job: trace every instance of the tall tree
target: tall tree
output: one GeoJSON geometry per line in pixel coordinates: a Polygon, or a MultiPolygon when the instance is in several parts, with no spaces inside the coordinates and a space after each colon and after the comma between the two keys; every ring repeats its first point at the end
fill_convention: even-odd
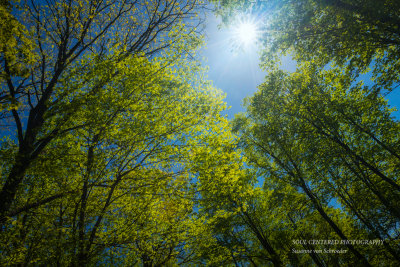
{"type": "Polygon", "coordinates": [[[368,89],[338,69],[332,69],[328,71],[320,71],[310,64],[290,75],[279,71],[271,73],[255,95],[248,100],[248,116],[238,116],[235,120],[235,129],[241,129],[247,155],[253,164],[263,170],[266,183],[273,188],[274,183],[267,182],[270,178],[278,184],[287,183],[309,198],[309,208],[319,214],[341,240],[358,239],[353,237],[360,222],[364,231],[375,238],[387,238],[383,245],[385,249],[381,255],[351,245],[347,247],[358,260],[366,262],[385,255],[393,261],[399,261],[399,249],[391,240],[396,237],[398,217],[397,206],[399,202],[399,185],[396,166],[399,162],[397,155],[398,133],[398,122],[391,117],[391,111],[383,97],[376,98],[368,89]],[[345,219],[344,210],[348,211],[352,217],[354,230],[347,233],[339,221],[335,221],[329,213],[331,201],[339,202],[344,209],[340,212],[345,219]]]}
{"type": "MultiPolygon", "coordinates": [[[[1,234],[4,263],[25,264],[93,265],[99,263],[132,265],[140,263],[145,266],[159,266],[169,263],[193,262],[197,259],[193,243],[200,243],[203,219],[195,214],[196,192],[211,189],[224,191],[232,182],[224,174],[229,168],[230,159],[238,154],[231,149],[233,140],[228,128],[228,121],[219,114],[223,109],[222,95],[202,79],[198,64],[177,53],[183,48],[188,49],[193,43],[182,40],[169,54],[149,60],[142,56],[130,56],[114,66],[115,76],[97,92],[88,95],[81,83],[88,80],[96,82],[114,63],[112,54],[104,58],[92,57],[84,58],[73,69],[60,79],[60,83],[72,90],[65,98],[71,97],[80,104],[72,120],[65,125],[82,125],[52,139],[28,170],[26,179],[20,186],[13,208],[8,214],[11,218],[1,234]],[[212,147],[219,150],[219,155],[204,160],[200,155],[207,155],[212,147]],[[202,171],[214,172],[212,179],[202,171]],[[90,74],[82,74],[82,66],[90,74]],[[201,186],[197,181],[203,181],[201,186]]],[[[12,167],[12,157],[3,155],[8,162],[3,169],[12,167]]],[[[46,127],[51,129],[58,118],[53,118],[46,127]]],[[[61,86],[56,93],[65,94],[65,87],[61,86]]],[[[236,167],[230,177],[235,178],[236,167]]],[[[63,108],[68,102],[55,107],[63,108]]]]}
{"type": "MultiPolygon", "coordinates": [[[[119,74],[115,64],[122,64],[123,59],[131,55],[141,55],[149,58],[153,57],[170,46],[184,34],[175,34],[183,22],[195,16],[201,3],[197,1],[175,1],[165,0],[143,1],[47,1],[46,2],[24,1],[20,4],[21,9],[15,11],[15,19],[6,17],[7,22],[2,29],[2,35],[12,35],[17,51],[24,51],[25,39],[30,40],[34,49],[29,51],[28,56],[22,58],[33,58],[37,59],[23,62],[27,64],[22,72],[13,69],[19,61],[13,58],[14,50],[5,49],[2,45],[1,64],[2,78],[1,82],[2,116],[2,132],[18,140],[18,151],[3,183],[0,193],[0,222],[4,223],[6,214],[10,211],[19,187],[24,180],[30,166],[37,158],[46,146],[56,137],[84,125],[72,122],[79,109],[84,105],[85,99],[97,94],[119,74]],[[87,55],[96,55],[99,60],[107,58],[108,68],[99,76],[94,76],[90,61],[86,61],[87,67],[79,63],[87,55]],[[62,82],[71,71],[79,71],[82,77],[75,80],[69,80],[67,84],[62,82]],[[11,33],[7,30],[3,31],[7,26],[14,29],[11,33]],[[10,120],[13,124],[6,128],[10,120]],[[111,55],[110,50],[116,52],[111,55]]],[[[2,4],[2,14],[11,14],[5,12],[2,4]]]]}

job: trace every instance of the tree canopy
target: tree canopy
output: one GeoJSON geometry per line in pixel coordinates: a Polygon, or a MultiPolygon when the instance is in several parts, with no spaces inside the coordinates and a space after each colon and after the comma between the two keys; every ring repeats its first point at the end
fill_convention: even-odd
{"type": "Polygon", "coordinates": [[[395,90],[399,82],[399,2],[390,0],[375,1],[323,0],[275,1],[211,1],[227,24],[234,14],[250,14],[262,19],[259,39],[262,49],[262,66],[268,73],[255,94],[243,100],[246,111],[230,120],[223,114],[227,109],[223,93],[211,84],[197,54],[203,42],[201,28],[204,12],[211,4],[196,0],[110,0],[62,0],[58,1],[2,1],[0,7],[0,122],[0,265],[7,266],[339,266],[397,266],[400,261],[399,230],[400,216],[400,124],[386,98],[386,93],[395,90]],[[296,71],[289,73],[278,68],[281,54],[290,54],[298,62],[296,71]]]}
{"type": "Polygon", "coordinates": [[[248,13],[252,14],[262,21],[260,25],[262,34],[260,41],[264,49],[263,64],[266,69],[273,68],[278,56],[282,54],[291,54],[297,62],[303,62],[314,61],[317,66],[324,67],[327,63],[332,63],[341,67],[345,66],[350,73],[365,73],[372,70],[372,78],[378,86],[374,89],[379,90],[385,89],[390,90],[398,86],[399,76],[399,62],[400,22],[399,18],[400,2],[393,0],[383,0],[379,1],[369,0],[321,0],[277,1],[273,0],[259,1],[245,0],[241,1],[217,1],[219,12],[228,20],[238,13],[248,13]]]}

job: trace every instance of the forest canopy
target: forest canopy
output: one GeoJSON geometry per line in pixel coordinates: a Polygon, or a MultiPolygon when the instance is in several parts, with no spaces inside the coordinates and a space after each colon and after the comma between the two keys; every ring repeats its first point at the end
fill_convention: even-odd
{"type": "Polygon", "coordinates": [[[398,90],[400,70],[400,4],[394,0],[336,0],[264,1],[136,0],[83,0],[25,1],[0,2],[0,131],[0,266],[9,266],[382,266],[397,266],[400,261],[399,226],[400,220],[400,124],[387,100],[387,93],[398,90]],[[228,120],[223,93],[208,80],[198,49],[204,44],[202,26],[211,6],[227,25],[236,16],[245,14],[260,19],[257,36],[261,51],[261,67],[268,73],[255,94],[244,99],[245,111],[228,120]],[[297,69],[291,73],[279,68],[281,55],[291,55],[297,63],[297,69]]]}

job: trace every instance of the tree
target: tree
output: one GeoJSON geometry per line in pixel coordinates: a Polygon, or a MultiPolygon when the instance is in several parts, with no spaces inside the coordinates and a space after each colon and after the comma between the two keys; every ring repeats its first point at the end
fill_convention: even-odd
{"type": "MultiPolygon", "coordinates": [[[[103,87],[109,85],[118,72],[117,64],[123,64],[123,60],[131,55],[142,56],[149,58],[153,57],[170,46],[185,34],[194,31],[189,28],[177,35],[177,30],[182,30],[183,21],[194,16],[201,4],[197,1],[160,1],[66,1],[42,3],[22,2],[21,9],[16,11],[15,20],[2,5],[2,15],[9,16],[4,19],[14,24],[11,34],[15,41],[17,50],[26,52],[24,40],[30,40],[34,49],[21,58],[35,58],[36,60],[24,60],[27,65],[23,72],[14,70],[16,60],[11,56],[17,52],[7,50],[2,46],[1,56],[2,78],[1,82],[2,115],[3,125],[8,125],[11,118],[14,124],[8,128],[3,127],[3,133],[12,132],[12,138],[18,141],[18,149],[14,156],[14,163],[9,169],[0,192],[0,222],[5,223],[5,217],[10,211],[19,187],[24,180],[31,165],[55,137],[64,135],[85,125],[74,123],[74,119],[85,104],[85,98],[90,98],[102,91],[103,87]],[[108,63],[108,68],[99,76],[95,76],[90,61],[86,61],[86,66],[79,62],[91,55],[108,63]],[[83,78],[63,82],[73,71],[78,72],[83,78]]],[[[2,35],[10,33],[2,28],[2,35]]],[[[9,27],[6,22],[4,28],[9,27]]]]}
{"type": "MultiPolygon", "coordinates": [[[[259,40],[263,48],[262,66],[269,74],[257,93],[246,101],[247,114],[236,116],[233,129],[240,135],[245,153],[252,167],[256,168],[258,176],[264,178],[265,197],[256,196],[256,203],[275,203],[275,207],[283,206],[278,217],[282,224],[293,229],[294,238],[309,239],[361,239],[376,238],[385,241],[375,250],[364,246],[348,245],[347,249],[352,253],[338,256],[309,254],[301,257],[282,251],[281,256],[284,262],[286,254],[290,262],[310,264],[311,260],[318,266],[362,263],[367,266],[384,262],[389,265],[399,263],[399,251],[397,242],[399,190],[398,173],[395,166],[399,164],[398,130],[399,125],[382,95],[397,88],[399,80],[399,2],[392,1],[306,0],[302,1],[213,1],[219,5],[217,11],[227,23],[238,14],[249,13],[257,20],[260,34],[259,40]],[[298,63],[298,69],[291,75],[278,70],[279,57],[283,54],[290,54],[298,63]],[[294,198],[301,200],[302,207],[297,210],[290,206],[281,204],[294,198]],[[368,87],[358,80],[367,77],[359,74],[371,74],[368,87]],[[273,202],[273,194],[283,195],[279,202],[273,202]]],[[[258,206],[256,220],[264,216],[267,221],[272,219],[258,206]]]]}
{"type": "Polygon", "coordinates": [[[385,238],[384,249],[378,254],[361,247],[347,246],[355,257],[368,265],[384,256],[394,262],[399,260],[398,246],[392,241],[397,232],[398,212],[396,207],[399,200],[397,173],[394,167],[400,161],[397,156],[398,124],[391,116],[391,111],[383,97],[376,98],[362,83],[355,83],[354,79],[338,69],[321,71],[309,64],[290,75],[279,71],[271,73],[255,95],[248,99],[248,116],[238,116],[233,127],[241,133],[247,156],[254,165],[262,170],[268,187],[276,185],[288,184],[309,199],[308,209],[317,212],[336,236],[343,240],[356,239],[352,235],[364,236],[368,235],[378,239],[385,238]],[[339,215],[332,215],[330,204],[334,200],[341,204],[342,209],[337,211],[339,215]],[[338,221],[338,217],[351,221],[352,229],[338,221]],[[351,219],[345,215],[345,211],[352,215],[351,219]]]}
{"type": "Polygon", "coordinates": [[[399,72],[400,22],[399,18],[400,12],[400,5],[398,1],[392,0],[382,0],[378,1],[368,0],[312,0],[290,1],[216,1],[219,5],[221,15],[228,16],[232,13],[249,12],[264,20],[260,30],[264,34],[259,38],[264,48],[264,63],[266,68],[273,68],[278,54],[291,54],[297,62],[315,61],[321,68],[330,62],[347,68],[349,72],[360,73],[365,73],[372,69],[372,77],[377,85],[374,89],[379,90],[386,89],[391,90],[399,85],[399,72]]]}
{"type": "MultiPolygon", "coordinates": [[[[227,120],[218,114],[223,110],[222,95],[203,80],[197,63],[177,53],[184,46],[187,50],[190,43],[183,41],[173,45],[169,54],[149,60],[142,56],[130,56],[114,66],[113,53],[109,58],[85,57],[60,79],[61,85],[56,94],[65,94],[65,87],[69,88],[74,100],[80,104],[73,117],[66,125],[85,125],[53,138],[32,163],[14,201],[14,207],[8,214],[11,218],[5,225],[1,235],[2,243],[3,263],[28,264],[91,265],[102,263],[117,265],[133,265],[139,262],[145,266],[158,266],[169,263],[193,262],[197,259],[193,243],[200,243],[203,218],[194,213],[196,192],[202,190],[194,178],[201,180],[204,188],[212,187],[216,190],[224,190],[222,183],[233,183],[223,175],[229,167],[230,159],[237,154],[229,148],[233,141],[228,128],[227,120]],[[87,80],[95,82],[110,68],[114,68],[116,75],[98,91],[88,95],[81,83],[87,80]],[[212,147],[219,150],[219,156],[214,158],[207,155],[212,147]],[[214,172],[213,180],[201,171],[214,172]],[[205,162],[200,155],[208,156],[205,162]],[[86,72],[82,75],[82,66],[86,72]]],[[[49,119],[45,127],[52,129],[59,117],[49,119]]],[[[5,170],[14,164],[9,157],[5,170]]],[[[68,103],[60,103],[57,107],[64,108],[68,103]]]]}

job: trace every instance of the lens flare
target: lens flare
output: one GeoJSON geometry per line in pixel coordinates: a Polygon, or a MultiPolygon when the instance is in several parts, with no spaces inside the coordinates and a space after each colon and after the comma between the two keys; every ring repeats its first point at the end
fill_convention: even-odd
{"type": "Polygon", "coordinates": [[[256,41],[257,35],[257,27],[254,23],[248,22],[241,22],[238,26],[237,30],[237,34],[240,41],[240,42],[246,46],[247,46],[254,43],[256,41]]]}

